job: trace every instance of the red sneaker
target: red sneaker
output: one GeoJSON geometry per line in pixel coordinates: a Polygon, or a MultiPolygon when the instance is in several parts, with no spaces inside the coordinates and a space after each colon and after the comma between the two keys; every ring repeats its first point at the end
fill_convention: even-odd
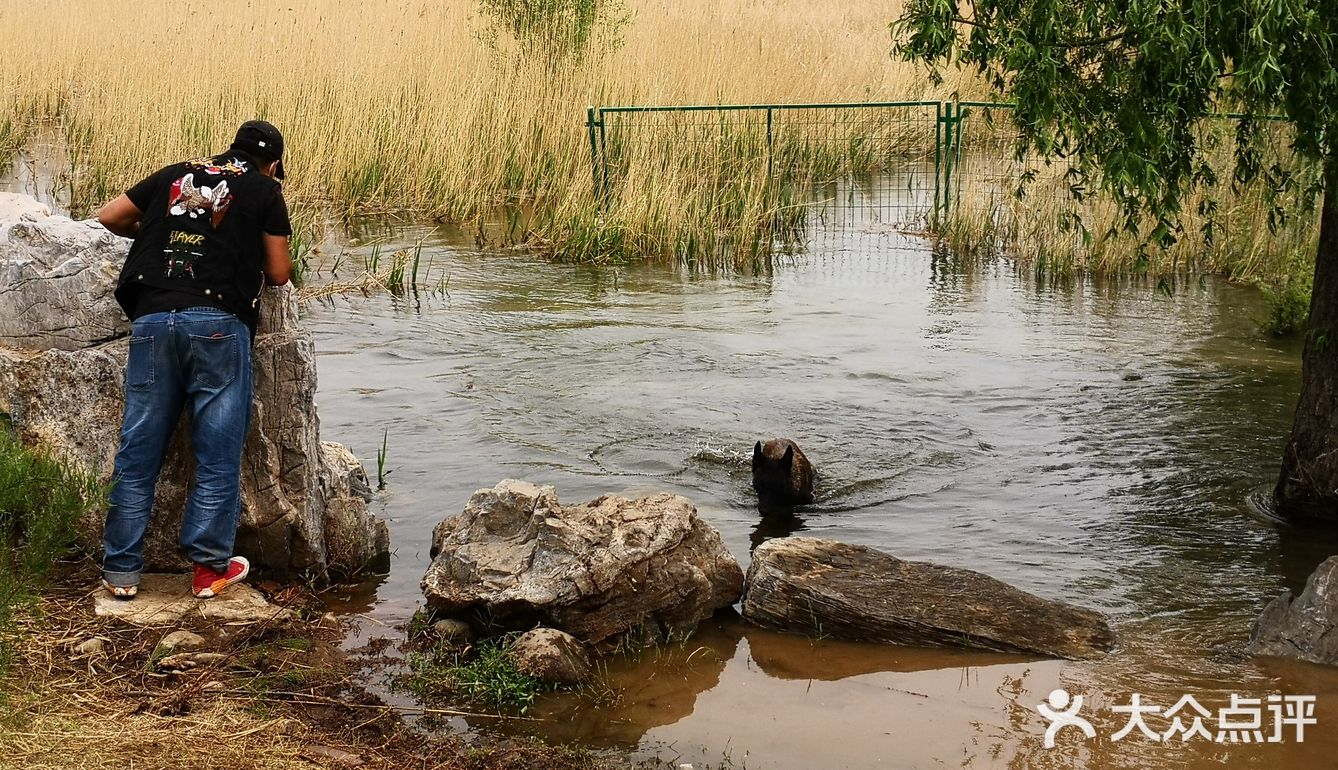
{"type": "Polygon", "coordinates": [[[249,574],[249,561],[243,557],[235,556],[230,559],[226,571],[219,572],[207,566],[196,564],[192,588],[194,595],[198,598],[210,598],[215,596],[228,586],[241,581],[249,574]]]}

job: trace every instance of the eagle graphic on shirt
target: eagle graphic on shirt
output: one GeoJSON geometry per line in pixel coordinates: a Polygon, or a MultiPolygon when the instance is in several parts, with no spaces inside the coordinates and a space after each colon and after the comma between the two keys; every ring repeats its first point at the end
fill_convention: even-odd
{"type": "Polygon", "coordinates": [[[222,221],[234,198],[230,192],[226,180],[222,180],[213,186],[196,184],[193,173],[188,173],[172,184],[168,202],[168,214],[179,217],[186,216],[193,220],[207,215],[212,226],[215,230],[222,221]]]}

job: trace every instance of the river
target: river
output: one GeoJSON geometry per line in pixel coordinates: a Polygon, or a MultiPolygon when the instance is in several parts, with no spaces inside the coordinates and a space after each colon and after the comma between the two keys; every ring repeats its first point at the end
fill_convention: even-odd
{"type": "MultiPolygon", "coordinates": [[[[1182,279],[1166,292],[1150,280],[1050,279],[1004,259],[962,262],[892,228],[829,234],[755,274],[722,275],[665,265],[577,266],[475,248],[470,236],[448,229],[366,219],[351,233],[386,250],[422,242],[427,288],[407,296],[353,294],[312,302],[303,314],[317,341],[323,437],[347,443],[372,472],[384,437],[389,475],[373,507],[389,520],[395,553],[390,574],[374,591],[348,597],[363,619],[357,637],[392,636],[419,606],[432,528],[478,489],[512,477],[553,485],[564,502],[668,490],[690,497],[745,567],[755,543],[794,533],[866,544],[904,558],[972,568],[1043,596],[1097,609],[1109,615],[1120,646],[1102,661],[1080,663],[838,642],[762,632],[726,618],[709,623],[688,644],[608,663],[613,698],[548,697],[530,714],[544,721],[505,726],[456,719],[455,727],[491,733],[515,731],[701,766],[787,769],[893,767],[1331,767],[1338,743],[1331,704],[1338,700],[1338,674],[1322,668],[1249,659],[1242,651],[1255,615],[1283,586],[1298,590],[1338,537],[1283,528],[1255,510],[1249,499],[1273,481],[1299,386],[1299,345],[1267,338],[1254,324],[1266,311],[1256,291],[1211,278],[1182,279]],[[1292,725],[1277,743],[1221,744],[1200,735],[1157,742],[1136,730],[1115,741],[1134,693],[1165,710],[1188,694],[1213,716],[1202,721],[1212,733],[1231,697],[1316,696],[1315,720],[1299,741],[1292,725]],[[790,525],[762,522],[748,480],[752,442],[774,436],[795,438],[820,470],[818,501],[790,525]],[[1082,696],[1096,739],[1066,727],[1052,750],[1041,745],[1048,722],[1035,709],[1055,687],[1082,696]]],[[[315,264],[356,263],[369,247],[328,241],[315,264]]],[[[1171,720],[1150,715],[1148,725],[1162,734],[1171,720]]],[[[1271,712],[1257,704],[1269,739],[1271,712]]]]}

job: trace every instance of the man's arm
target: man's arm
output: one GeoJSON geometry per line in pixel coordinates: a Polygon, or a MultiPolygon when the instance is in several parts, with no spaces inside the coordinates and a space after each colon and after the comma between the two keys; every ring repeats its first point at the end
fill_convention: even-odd
{"type": "Polygon", "coordinates": [[[128,195],[122,194],[102,207],[99,211],[97,216],[99,223],[109,231],[120,236],[132,238],[136,235],[139,229],[142,212],[132,201],[128,195]]]}
{"type": "Polygon", "coordinates": [[[266,281],[269,285],[280,286],[289,282],[292,269],[289,246],[289,238],[285,235],[273,235],[265,232],[263,236],[264,254],[264,265],[263,270],[266,281]]]}

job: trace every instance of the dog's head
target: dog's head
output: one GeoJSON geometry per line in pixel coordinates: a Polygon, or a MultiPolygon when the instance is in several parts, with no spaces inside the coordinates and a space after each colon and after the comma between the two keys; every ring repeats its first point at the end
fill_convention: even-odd
{"type": "Polygon", "coordinates": [[[753,486],[762,502],[784,502],[796,493],[793,487],[792,472],[794,461],[793,446],[787,446],[784,455],[778,458],[764,454],[762,443],[756,442],[752,460],[752,470],[753,486]]]}

